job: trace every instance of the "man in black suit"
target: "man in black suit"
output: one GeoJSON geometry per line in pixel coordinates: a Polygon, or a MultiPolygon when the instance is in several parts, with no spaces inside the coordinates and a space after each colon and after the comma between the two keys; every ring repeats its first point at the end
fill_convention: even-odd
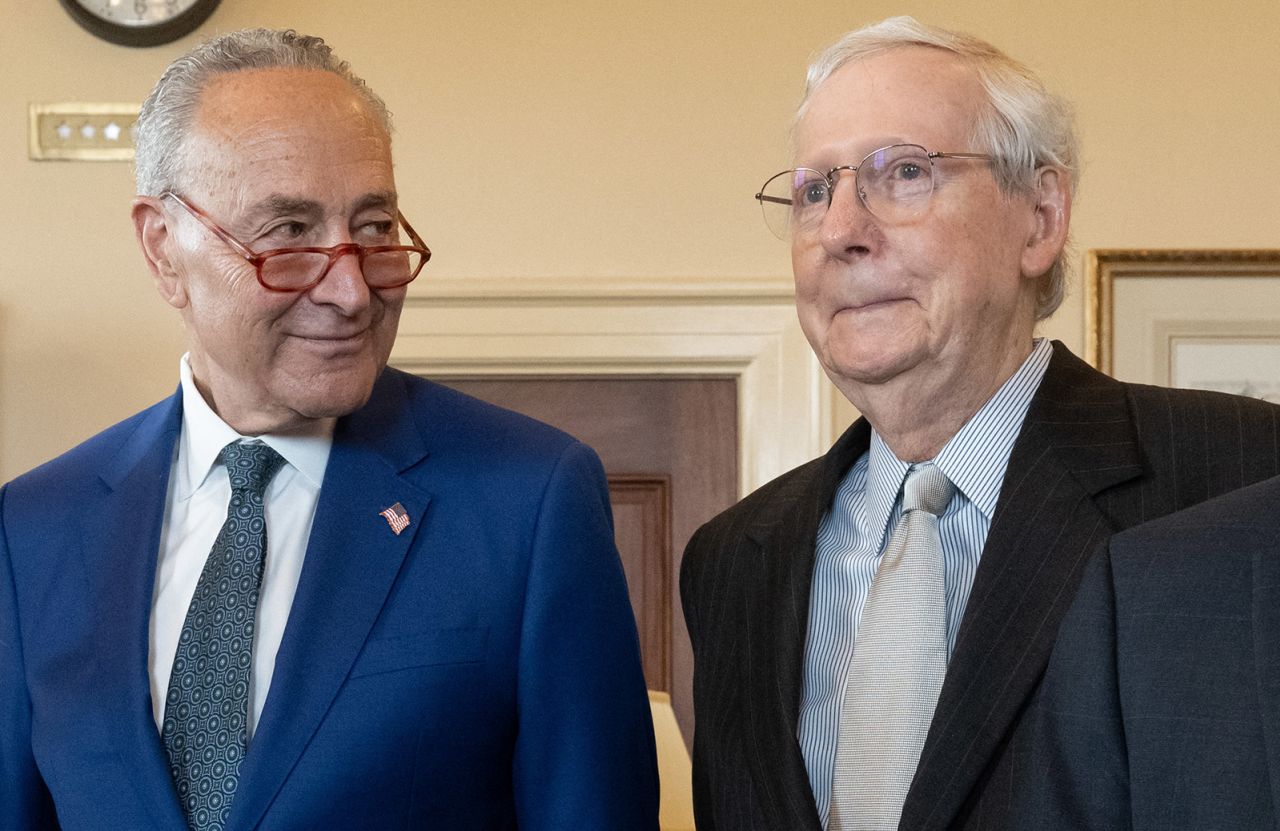
{"type": "Polygon", "coordinates": [[[826,455],[770,483],[699,530],[685,552],[680,587],[695,654],[694,791],[699,829],[1015,828],[1014,799],[1025,783],[1032,736],[1028,714],[1087,555],[1114,532],[1280,473],[1278,408],[1238,397],[1119,384],[1032,332],[1060,303],[1077,153],[1069,108],[1024,67],[980,40],[896,18],[847,35],[813,62],[795,128],[795,167],[769,180],[758,195],[771,228],[791,243],[799,321],[833,382],[863,415],[826,455]],[[924,512],[902,502],[913,477],[942,474],[944,499],[924,512]],[[918,592],[892,563],[903,550],[929,575],[918,592]],[[924,593],[936,600],[916,611],[924,593]]]}
{"type": "Polygon", "coordinates": [[[1027,827],[1050,829],[1248,829],[1276,827],[1280,802],[1280,520],[1274,507],[1280,502],[1280,479],[1272,479],[1116,536],[1088,565],[1075,602],[1066,617],[1045,679],[1038,719],[1027,827]]]}

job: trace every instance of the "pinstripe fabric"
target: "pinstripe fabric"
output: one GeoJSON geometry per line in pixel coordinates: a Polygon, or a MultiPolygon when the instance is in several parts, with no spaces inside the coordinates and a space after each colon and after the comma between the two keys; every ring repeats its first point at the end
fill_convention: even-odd
{"type": "MultiPolygon", "coordinates": [[[[1280,473],[1280,407],[1220,394],[1122,384],[1102,375],[1055,343],[1053,356],[1016,440],[928,737],[903,811],[902,829],[1017,829],[1011,811],[1034,746],[1029,714],[1061,620],[1074,594],[1086,556],[1114,532],[1280,473]]],[[[698,530],[685,552],[681,572],[681,594],[695,655],[694,793],[699,831],[750,829],[819,831],[821,823],[796,736],[817,532],[841,480],[870,446],[870,427],[859,420],[825,456],[776,479],[698,530]]]]}
{"type": "MultiPolygon", "coordinates": [[[[802,700],[797,734],[823,826],[827,825],[841,704],[862,610],[885,547],[903,512],[898,499],[909,465],[896,458],[878,434],[872,433],[869,451],[858,459],[839,485],[832,508],[824,515],[819,529],[810,599],[802,700]]],[[[1033,396],[1049,364],[1053,349],[1047,340],[1038,339],[1030,356],[990,399],[940,451],[934,463],[958,490],[939,523],[945,578],[948,657],[953,649],[1013,446],[1033,396]]]]}

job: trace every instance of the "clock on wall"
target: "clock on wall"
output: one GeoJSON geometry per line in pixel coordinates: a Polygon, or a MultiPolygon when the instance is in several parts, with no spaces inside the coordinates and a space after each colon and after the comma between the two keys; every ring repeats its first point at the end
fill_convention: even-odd
{"type": "Polygon", "coordinates": [[[219,4],[220,0],[60,0],[63,7],[76,22],[93,34],[112,43],[128,46],[140,47],[160,45],[177,39],[193,31],[209,17],[219,4]]]}

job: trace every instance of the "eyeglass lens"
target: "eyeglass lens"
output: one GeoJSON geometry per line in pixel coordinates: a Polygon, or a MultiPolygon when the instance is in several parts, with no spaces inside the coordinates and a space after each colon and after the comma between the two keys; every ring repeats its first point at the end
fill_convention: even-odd
{"type": "MultiPolygon", "coordinates": [[[[854,185],[866,208],[879,219],[889,222],[903,221],[918,215],[926,206],[933,191],[933,165],[925,148],[914,145],[895,145],[874,151],[856,166],[854,185]]],[[[799,231],[809,230],[819,225],[831,202],[831,190],[841,175],[848,175],[850,168],[836,168],[829,176],[814,169],[800,168],[780,173],[766,182],[758,197],[767,223],[773,233],[784,240],[799,231]]]]}
{"type": "MultiPolygon", "coordinates": [[[[296,289],[314,284],[329,269],[334,258],[327,253],[309,252],[287,252],[276,255],[269,254],[263,258],[261,266],[261,278],[264,283],[273,288],[285,290],[296,289]]],[[[387,288],[400,286],[409,282],[423,263],[424,257],[420,251],[383,251],[379,252],[364,252],[360,263],[366,283],[372,288],[387,288]]]]}

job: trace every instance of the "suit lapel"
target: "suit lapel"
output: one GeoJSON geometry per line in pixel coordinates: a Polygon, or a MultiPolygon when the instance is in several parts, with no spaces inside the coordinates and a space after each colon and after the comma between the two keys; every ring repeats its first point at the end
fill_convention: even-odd
{"type": "Polygon", "coordinates": [[[96,506],[86,506],[82,516],[83,551],[89,600],[86,612],[109,624],[97,628],[97,678],[91,699],[103,709],[100,727],[110,732],[123,766],[158,828],[186,828],[153,716],[148,666],[149,622],[165,500],[175,444],[181,427],[181,395],[176,395],[144,414],[134,432],[124,441],[112,462],[100,476],[106,490],[96,506]]]}
{"type": "Polygon", "coordinates": [[[997,507],[935,715],[903,813],[902,828],[944,828],[954,821],[972,790],[1033,693],[1045,669],[1060,621],[1072,599],[1085,559],[1113,530],[1092,497],[1105,489],[1140,476],[1144,472],[1123,386],[1089,368],[1055,343],[1055,353],[1013,449],[997,507]]]}
{"type": "Polygon", "coordinates": [[[416,534],[423,525],[430,496],[402,474],[422,461],[427,451],[413,418],[403,379],[390,370],[381,377],[369,405],[339,423],[319,499],[298,588],[279,651],[274,677],[259,725],[244,761],[228,827],[251,828],[260,820],[337,695],[378,616],[416,534]],[[380,512],[399,502],[412,523],[397,536],[380,512]]]}
{"type": "Polygon", "coordinates": [[[870,426],[860,418],[806,475],[794,478],[746,532],[759,549],[759,568],[744,567],[756,579],[744,609],[743,623],[746,633],[746,739],[753,775],[769,827],[819,830],[820,822],[803,758],[796,736],[803,683],[803,667],[816,539],[819,525],[843,476],[870,444],[870,426]]]}
{"type": "Polygon", "coordinates": [[[1275,547],[1253,553],[1253,625],[1256,673],[1258,678],[1258,701],[1267,760],[1268,774],[1276,817],[1280,819],[1280,560],[1275,547]]]}

